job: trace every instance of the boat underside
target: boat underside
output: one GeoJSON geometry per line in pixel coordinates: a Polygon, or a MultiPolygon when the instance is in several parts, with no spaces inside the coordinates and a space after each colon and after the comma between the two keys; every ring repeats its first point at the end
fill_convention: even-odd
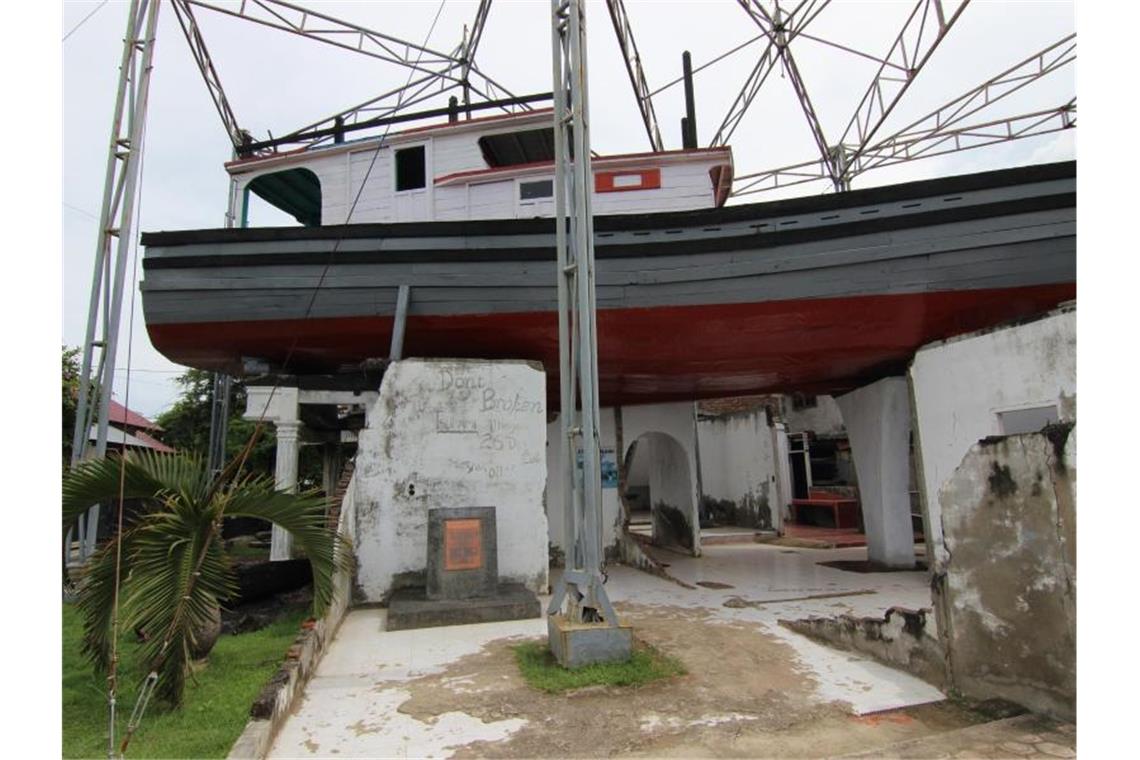
{"type": "MultiPolygon", "coordinates": [[[[840,393],[886,375],[901,373],[917,348],[932,341],[1041,313],[1076,297],[1074,282],[1026,287],[735,304],[601,310],[598,314],[600,395],[604,406],[720,397],[768,392],[840,393]]],[[[149,326],[152,341],[177,363],[234,372],[233,360],[241,356],[260,356],[274,364],[327,370],[387,354],[394,319],[388,315],[277,321],[221,322],[149,326]]],[[[547,371],[550,399],[557,399],[558,342],[555,312],[518,313],[453,316],[411,315],[407,320],[404,355],[422,357],[523,358],[542,362],[547,371]]]]}

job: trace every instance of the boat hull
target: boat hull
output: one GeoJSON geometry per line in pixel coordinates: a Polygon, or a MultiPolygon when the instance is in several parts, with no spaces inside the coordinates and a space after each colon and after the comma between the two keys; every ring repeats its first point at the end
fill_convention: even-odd
{"type": "MultiPolygon", "coordinates": [[[[925,343],[1041,313],[1075,297],[1075,168],[1070,164],[999,172],[788,202],[687,213],[598,218],[597,271],[600,394],[603,404],[655,402],[781,391],[838,393],[903,369],[915,350],[925,343]]],[[[546,365],[553,401],[557,396],[558,347],[553,232],[550,219],[422,225],[357,225],[338,228],[210,231],[148,234],[142,297],[152,343],[174,362],[207,369],[239,373],[243,358],[255,358],[291,372],[326,372],[388,354],[399,284],[412,288],[404,356],[531,359],[546,365]]]]}

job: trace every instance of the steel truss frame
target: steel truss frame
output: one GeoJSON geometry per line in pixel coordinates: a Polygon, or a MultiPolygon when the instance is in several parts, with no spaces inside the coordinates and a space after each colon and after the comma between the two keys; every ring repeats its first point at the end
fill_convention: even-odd
{"type": "Polygon", "coordinates": [[[566,568],[547,609],[552,614],[564,610],[569,621],[579,623],[604,622],[613,628],[619,622],[605,592],[602,569],[600,456],[593,218],[591,200],[593,185],[590,149],[585,14],[583,0],[552,0],[552,74],[555,98],[555,205],[559,315],[561,458],[564,507],[564,543],[566,547],[566,568]],[[582,453],[580,476],[577,460],[579,446],[582,453]]]}
{"type": "MultiPolygon", "coordinates": [[[[133,225],[159,6],[159,0],[134,0],[129,7],[106,168],[104,188],[95,253],[72,448],[72,466],[90,457],[101,458],[106,454],[110,404],[115,372],[122,307],[133,225]],[[89,439],[92,427],[96,430],[94,446],[89,439]],[[99,390],[96,398],[91,397],[92,386],[99,390]]],[[[79,560],[84,561],[94,553],[100,508],[96,504],[78,524],[80,543],[79,560]]],[[[71,531],[65,539],[65,561],[70,559],[71,531]]]]}
{"type": "Polygon", "coordinates": [[[648,83],[642,65],[641,60],[633,34],[631,23],[622,0],[607,0],[607,6],[620,49],[622,53],[638,107],[653,151],[663,151],[664,147],[648,83]]]}
{"type": "MultiPolygon", "coordinates": [[[[1020,115],[987,120],[963,126],[967,119],[1027,86],[1064,68],[1076,60],[1075,34],[1070,34],[1026,58],[858,153],[848,154],[844,176],[849,180],[869,170],[914,160],[1060,131],[1075,127],[1076,99],[1072,99],[1059,106],[1020,115]]],[[[831,168],[814,159],[775,169],[740,175],[735,179],[734,196],[747,195],[830,178],[831,168]]]]}
{"type": "MultiPolygon", "coordinates": [[[[184,7],[195,6],[317,41],[410,69],[420,75],[412,81],[320,120],[290,131],[283,137],[264,142],[290,142],[309,147],[330,141],[339,128],[358,125],[385,118],[445,93],[461,88],[464,106],[470,105],[472,92],[487,101],[516,100],[515,94],[479,69],[475,57],[490,12],[491,0],[481,0],[470,30],[465,29],[464,39],[450,52],[446,53],[280,0],[245,0],[236,10],[201,0],[175,0],[184,7]],[[321,132],[320,138],[304,138],[310,132],[321,132]]],[[[203,44],[187,37],[211,93],[221,92],[220,84],[203,44]]],[[[234,144],[244,156],[272,152],[273,148],[247,151],[241,142],[234,144]]],[[[501,107],[508,112],[513,108],[533,110],[527,101],[501,107]]],[[[223,121],[229,134],[234,134],[223,113],[223,121]]],[[[239,141],[250,142],[238,129],[239,141]]]]}
{"type": "MultiPolygon", "coordinates": [[[[532,109],[527,98],[519,98],[479,69],[474,59],[490,12],[491,0],[480,0],[473,22],[456,48],[448,54],[281,0],[244,0],[236,11],[205,0],[174,0],[175,10],[228,135],[243,156],[270,153],[282,142],[312,147],[340,137],[345,129],[365,128],[446,93],[461,90],[465,117],[470,118],[471,93],[504,109],[532,109]],[[404,85],[287,133],[284,137],[255,143],[237,124],[189,7],[197,6],[410,68],[421,75],[404,85]]],[[[760,172],[739,174],[732,195],[741,195],[829,178],[835,190],[849,189],[852,179],[869,169],[931,155],[930,141],[973,113],[1069,62],[1073,44],[1047,62],[1048,54],[1072,41],[1073,35],[985,83],[972,100],[957,98],[928,116],[943,132],[936,132],[927,124],[914,124],[883,140],[874,140],[915,79],[960,18],[971,0],[964,0],[948,15],[942,0],[917,0],[885,55],[875,55],[807,32],[808,26],[831,4],[831,0],[800,0],[789,12],[775,0],[770,11],[761,0],[736,0],[762,33],[694,68],[694,74],[758,42],[766,43],[709,144],[715,147],[728,143],[773,70],[779,67],[791,83],[820,156],[816,159],[760,172]],[[879,66],[837,143],[829,142],[790,45],[798,38],[877,62],[879,66]],[[1037,72],[1023,70],[1036,62],[1037,72]]],[[[679,77],[653,90],[649,85],[624,0],[607,0],[606,4],[650,146],[655,152],[665,149],[653,101],[657,95],[683,81],[679,77]]],[[[1014,128],[1044,111],[955,128],[956,139],[941,144],[960,144],[970,130],[1008,124],[1007,140],[1045,133],[1014,128]]]]}

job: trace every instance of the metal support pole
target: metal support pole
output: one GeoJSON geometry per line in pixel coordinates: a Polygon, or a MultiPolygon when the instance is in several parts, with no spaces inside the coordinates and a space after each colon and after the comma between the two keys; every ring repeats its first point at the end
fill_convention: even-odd
{"type": "MultiPolygon", "coordinates": [[[[105,455],[122,304],[135,207],[135,199],[144,130],[159,5],[158,0],[135,0],[130,6],[124,40],[108,156],[93,273],[73,441],[72,465],[88,457],[91,448],[89,438],[92,425],[97,429],[93,455],[98,458],[105,455]],[[90,393],[93,379],[98,381],[97,398],[91,399],[90,393]],[[92,372],[96,347],[100,350],[96,370],[92,372]],[[97,326],[102,322],[102,334],[96,338],[97,326]]],[[[99,506],[92,507],[80,532],[80,559],[84,560],[93,553],[97,534],[99,506]]]]}
{"type": "Polygon", "coordinates": [[[231,377],[223,373],[214,373],[213,381],[209,447],[208,452],[208,468],[211,476],[216,477],[223,469],[225,462],[225,451],[228,428],[229,404],[231,385],[231,377]]]}
{"type": "Polygon", "coordinates": [[[685,125],[683,133],[683,148],[688,149],[694,149],[698,147],[698,139],[696,123],[692,65],[690,52],[685,50],[682,56],[685,108],[685,125]]]}
{"type": "Polygon", "coordinates": [[[390,361],[399,361],[402,357],[405,331],[410,295],[410,287],[406,284],[401,284],[398,289],[397,302],[390,348],[390,361]]]}
{"type": "Polygon", "coordinates": [[[619,625],[603,586],[601,546],[601,500],[597,342],[592,201],[593,175],[591,170],[584,7],[580,0],[552,0],[553,73],[555,98],[555,195],[559,309],[561,425],[563,445],[563,497],[565,520],[566,568],[548,609],[551,614],[562,611],[563,600],[567,602],[566,615],[571,622],[619,625]],[[581,451],[581,471],[577,463],[581,451]]]}

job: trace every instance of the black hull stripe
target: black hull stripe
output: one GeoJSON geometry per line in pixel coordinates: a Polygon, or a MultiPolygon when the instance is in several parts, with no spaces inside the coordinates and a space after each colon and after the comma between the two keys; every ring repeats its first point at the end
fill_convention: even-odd
{"type": "MultiPolygon", "coordinates": [[[[766,248],[918,227],[1072,207],[1076,206],[1076,193],[1064,193],[977,206],[967,206],[821,227],[672,242],[655,241],[637,244],[605,244],[604,240],[596,242],[596,257],[600,259],[686,255],[766,248]]],[[[273,266],[343,264],[370,264],[538,261],[549,261],[555,258],[554,247],[543,246],[476,250],[466,249],[426,249],[407,251],[339,251],[330,257],[331,251],[258,254],[223,254],[147,257],[143,261],[144,270],[206,268],[269,265],[273,266]]],[[[158,241],[158,234],[144,237],[144,244],[158,247],[175,244],[158,241]]],[[[237,237],[230,237],[229,242],[254,242],[257,238],[244,234],[237,237]]],[[[422,233],[440,237],[438,222],[422,233]]],[[[222,230],[226,233],[251,233],[265,230],[222,230]]],[[[383,237],[374,233],[352,237],[383,237]]],[[[168,233],[176,235],[196,233],[168,233]]]]}

